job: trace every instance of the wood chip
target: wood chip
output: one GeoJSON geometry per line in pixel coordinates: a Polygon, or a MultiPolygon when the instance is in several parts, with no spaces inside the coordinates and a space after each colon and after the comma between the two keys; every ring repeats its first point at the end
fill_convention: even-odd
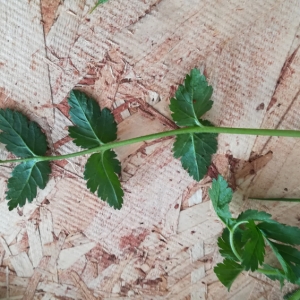
{"type": "Polygon", "coordinates": [[[40,236],[38,227],[35,223],[35,220],[30,220],[26,222],[27,234],[28,234],[29,250],[29,254],[31,258],[33,266],[36,267],[38,266],[43,256],[43,254],[40,236]]]}
{"type": "Polygon", "coordinates": [[[33,274],[34,273],[33,266],[26,252],[22,252],[17,255],[13,256],[10,257],[10,260],[14,268],[14,269],[18,276],[23,277],[31,277],[33,274]]]}
{"type": "Polygon", "coordinates": [[[50,257],[43,257],[40,262],[38,266],[34,271],[33,275],[29,281],[29,282],[22,300],[29,300],[34,299],[35,292],[39,282],[42,276],[42,274],[41,270],[47,269],[46,268],[50,259],[50,257]]]}
{"type": "Polygon", "coordinates": [[[91,292],[83,281],[80,277],[75,271],[71,271],[71,275],[74,282],[77,287],[84,293],[86,300],[101,300],[102,298],[97,297],[99,298],[94,297],[93,293],[91,292]]]}

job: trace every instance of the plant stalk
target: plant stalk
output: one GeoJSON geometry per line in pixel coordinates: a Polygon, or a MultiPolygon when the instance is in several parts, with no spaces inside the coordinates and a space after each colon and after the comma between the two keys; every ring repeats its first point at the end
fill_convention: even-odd
{"type": "Polygon", "coordinates": [[[300,202],[300,199],[298,198],[250,198],[250,197],[247,199],[256,200],[271,201],[277,201],[292,202],[300,202]]]}
{"type": "Polygon", "coordinates": [[[121,141],[116,141],[112,142],[93,148],[73,153],[63,155],[53,156],[38,156],[25,158],[0,161],[0,163],[13,163],[24,162],[34,160],[38,162],[41,161],[48,161],[61,160],[83,155],[90,154],[128,145],[135,143],[167,137],[174,136],[182,134],[201,133],[211,133],[236,134],[251,135],[264,136],[273,136],[296,137],[300,137],[300,131],[292,130],[261,129],[241,128],[216,127],[212,127],[204,126],[202,127],[196,126],[194,127],[189,127],[172,130],[133,138],[121,141]]]}
{"type": "MultiPolygon", "coordinates": [[[[268,270],[260,268],[259,267],[256,271],[262,274],[271,276],[274,275],[278,275],[276,276],[280,275],[278,273],[278,271],[280,271],[279,269],[275,270],[268,270]]],[[[285,276],[283,273],[282,276],[283,277],[285,278],[285,276]]]]}

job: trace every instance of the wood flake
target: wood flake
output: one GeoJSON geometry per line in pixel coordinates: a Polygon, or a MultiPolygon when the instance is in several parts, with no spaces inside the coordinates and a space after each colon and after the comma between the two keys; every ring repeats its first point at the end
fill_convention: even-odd
{"type": "Polygon", "coordinates": [[[31,277],[33,274],[34,273],[33,266],[26,252],[22,252],[17,255],[13,256],[10,257],[11,262],[15,270],[15,271],[19,277],[31,277]]]}
{"type": "Polygon", "coordinates": [[[29,245],[29,253],[32,261],[33,267],[37,267],[39,264],[43,256],[43,252],[42,248],[40,235],[38,227],[35,222],[34,220],[30,220],[26,222],[26,226],[27,230],[29,245]]]}
{"type": "Polygon", "coordinates": [[[73,265],[80,257],[84,255],[97,245],[96,244],[95,242],[91,242],[86,244],[70,248],[64,249],[60,252],[59,257],[57,264],[58,268],[63,270],[67,269],[73,265]]]}

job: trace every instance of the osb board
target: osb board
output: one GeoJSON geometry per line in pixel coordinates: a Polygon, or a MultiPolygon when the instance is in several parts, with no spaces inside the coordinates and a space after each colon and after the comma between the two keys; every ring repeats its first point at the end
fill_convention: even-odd
{"type": "MultiPolygon", "coordinates": [[[[66,96],[73,87],[79,88],[94,96],[101,106],[111,107],[119,124],[118,129],[121,139],[175,128],[170,120],[169,100],[186,73],[193,67],[202,68],[214,90],[214,107],[206,116],[217,125],[224,126],[299,129],[299,92],[300,64],[299,37],[300,3],[295,0],[241,1],[159,0],[111,0],[90,14],[95,1],[3,0],[0,4],[0,106],[17,108],[39,123],[48,134],[51,153],[60,154],[78,150],[67,136],[67,128],[70,124],[66,96]]],[[[219,139],[219,150],[207,177],[200,183],[194,182],[182,169],[179,162],[172,157],[172,138],[138,144],[118,149],[117,153],[122,162],[122,183],[125,193],[123,210],[115,211],[86,190],[82,176],[86,157],[52,163],[53,174],[47,188],[39,193],[37,199],[20,210],[8,212],[5,197],[6,182],[12,166],[0,166],[0,235],[0,298],[23,299],[281,299],[282,295],[279,286],[262,276],[244,273],[233,286],[230,293],[219,283],[212,268],[221,259],[215,243],[222,229],[222,225],[213,212],[206,191],[213,177],[218,173],[225,175],[236,185],[237,195],[232,207],[234,214],[250,206],[265,209],[287,224],[300,226],[297,204],[250,202],[246,196],[299,196],[298,180],[299,158],[298,141],[294,139],[229,136],[221,135],[219,139]],[[252,153],[265,156],[247,165],[245,170],[231,175],[236,159],[248,160],[252,153]]],[[[1,149],[1,159],[9,154],[1,149]]]]}

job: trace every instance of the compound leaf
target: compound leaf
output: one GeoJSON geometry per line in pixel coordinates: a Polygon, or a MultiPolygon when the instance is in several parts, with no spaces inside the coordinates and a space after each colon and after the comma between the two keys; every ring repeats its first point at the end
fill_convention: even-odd
{"type": "Polygon", "coordinates": [[[70,116],[72,121],[76,126],[69,127],[69,135],[73,138],[76,145],[88,149],[96,147],[115,140],[117,137],[117,125],[112,114],[109,109],[105,108],[101,111],[101,110],[97,102],[82,92],[76,90],[72,90],[68,102],[71,108],[70,109],[70,116]]]}
{"type": "Polygon", "coordinates": [[[271,215],[263,211],[252,210],[250,209],[243,212],[238,216],[237,221],[237,222],[244,221],[254,220],[255,221],[265,221],[270,219],[271,217],[271,215]]]}
{"type": "Polygon", "coordinates": [[[202,75],[198,69],[192,69],[189,76],[188,74],[185,79],[184,84],[179,86],[175,94],[175,98],[171,99],[170,109],[173,113],[172,112],[172,117],[175,122],[178,126],[202,126],[199,120],[201,116],[211,109],[213,103],[210,99],[212,95],[213,91],[212,87],[208,85],[208,84],[204,75],[202,75]]]}
{"type": "Polygon", "coordinates": [[[222,263],[217,264],[214,268],[214,271],[221,283],[228,288],[228,292],[233,282],[236,278],[243,270],[243,266],[242,266],[234,261],[229,259],[225,259],[222,263]]]}
{"type": "Polygon", "coordinates": [[[293,282],[299,285],[300,283],[300,251],[297,249],[288,245],[273,243],[273,244],[277,249],[279,253],[291,269],[293,273],[293,279],[295,275],[295,281],[293,282]]]}
{"type": "MultiPolygon", "coordinates": [[[[70,127],[69,130],[70,135],[74,140],[75,144],[84,148],[94,148],[115,140],[117,137],[117,125],[111,112],[106,108],[101,111],[99,106],[96,101],[79,91],[75,90],[70,93],[69,102],[71,107],[70,112],[71,119],[76,126],[70,127]]],[[[118,175],[121,171],[120,162],[116,159],[116,155],[114,151],[106,151],[91,155],[86,164],[85,168],[84,177],[87,181],[87,186],[93,193],[97,191],[98,196],[103,200],[108,202],[109,205],[117,209],[122,208],[123,198],[123,193],[118,175]]]]}
{"type": "Polygon", "coordinates": [[[20,164],[15,167],[12,173],[12,177],[8,181],[8,190],[6,195],[6,199],[10,202],[8,202],[9,210],[15,209],[18,205],[21,207],[26,203],[26,198],[30,202],[36,197],[37,191],[37,187],[44,189],[48,181],[51,170],[50,167],[50,163],[46,161],[44,162],[38,162],[31,160],[20,164]]]}
{"type": "MultiPolygon", "coordinates": [[[[172,118],[178,126],[212,126],[211,122],[200,120],[201,116],[211,109],[213,102],[210,100],[213,90],[211,86],[209,86],[204,75],[202,75],[198,69],[192,69],[189,75],[187,75],[183,85],[179,85],[175,95],[176,97],[171,99],[170,109],[172,112],[172,118]]],[[[180,158],[183,168],[188,171],[189,175],[199,182],[204,177],[211,162],[211,157],[217,150],[217,134],[211,133],[191,133],[189,134],[177,135],[174,145],[173,150],[175,158],[180,158]]]]}
{"type": "MultiPolygon", "coordinates": [[[[0,134],[0,142],[5,144],[7,150],[22,158],[41,156],[45,155],[47,148],[47,140],[45,135],[40,128],[37,123],[28,120],[22,113],[8,109],[0,109],[0,128],[2,131],[0,134]]],[[[15,167],[12,173],[12,177],[8,181],[8,189],[6,193],[6,198],[8,201],[9,210],[11,210],[19,205],[21,207],[25,204],[27,199],[30,203],[36,196],[38,187],[44,189],[49,178],[50,170],[50,166],[49,162],[37,162],[35,159],[22,163],[15,167]]]]}
{"type": "Polygon", "coordinates": [[[220,174],[217,179],[213,179],[212,186],[209,190],[209,196],[212,202],[214,209],[216,213],[223,222],[227,225],[231,225],[233,221],[230,219],[232,218],[231,214],[229,210],[229,203],[231,202],[233,193],[232,191],[228,186],[228,184],[224,178],[223,178],[220,174]]]}
{"type": "Polygon", "coordinates": [[[263,236],[259,229],[256,226],[253,220],[251,220],[245,224],[246,229],[243,232],[242,240],[245,244],[244,250],[242,254],[242,264],[245,268],[245,270],[249,270],[254,271],[263,263],[265,254],[265,246],[263,236]]]}
{"type": "Polygon", "coordinates": [[[47,142],[45,134],[41,130],[37,123],[28,120],[24,115],[19,112],[8,109],[0,109],[0,128],[2,131],[0,134],[0,142],[6,144],[6,149],[11,152],[15,155],[24,158],[35,156],[42,156],[46,154],[47,148],[47,142]]]}
{"type": "Polygon", "coordinates": [[[290,226],[276,222],[277,221],[273,221],[271,222],[263,222],[259,224],[258,225],[258,226],[264,233],[269,239],[271,239],[279,241],[283,243],[294,245],[300,245],[300,229],[296,227],[290,226]]]}
{"type": "Polygon", "coordinates": [[[91,155],[86,164],[85,168],[84,177],[87,181],[87,186],[93,193],[97,191],[98,196],[104,201],[108,202],[108,204],[116,209],[120,209],[122,207],[123,199],[123,191],[117,174],[121,172],[120,162],[116,159],[116,155],[114,151],[109,150],[104,152],[98,153],[91,155]]]}
{"type": "Polygon", "coordinates": [[[211,162],[211,158],[213,154],[217,152],[217,134],[207,133],[193,133],[187,134],[177,135],[174,144],[173,148],[174,158],[180,158],[182,166],[189,174],[192,177],[197,181],[199,181],[204,177],[211,162]]]}

